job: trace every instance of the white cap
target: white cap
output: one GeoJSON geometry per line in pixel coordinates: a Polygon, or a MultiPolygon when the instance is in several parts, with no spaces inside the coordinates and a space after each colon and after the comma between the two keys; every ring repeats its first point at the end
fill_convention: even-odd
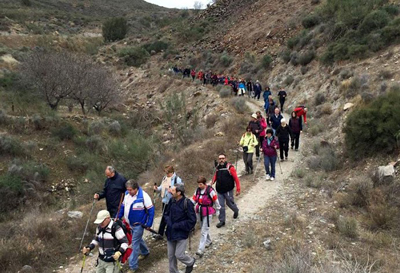
{"type": "Polygon", "coordinates": [[[253,116],[251,117],[257,119],[257,114],[254,113],[250,116],[253,116]]]}
{"type": "Polygon", "coordinates": [[[106,218],[110,218],[110,213],[106,210],[102,210],[98,212],[96,220],[95,219],[94,224],[99,224],[103,222],[106,218]]]}
{"type": "Polygon", "coordinates": [[[281,123],[286,123],[286,119],[284,118],[282,118],[281,121],[281,123]]]}

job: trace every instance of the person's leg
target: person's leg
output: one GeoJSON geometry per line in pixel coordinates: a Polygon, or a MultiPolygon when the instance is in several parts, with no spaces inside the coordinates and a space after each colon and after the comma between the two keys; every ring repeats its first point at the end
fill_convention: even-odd
{"type": "MultiPolygon", "coordinates": [[[[209,246],[212,242],[210,234],[209,226],[208,229],[206,242],[206,246],[209,246]]],[[[209,221],[211,224],[212,218],[213,215],[209,215],[209,221]]]]}
{"type": "Polygon", "coordinates": [[[264,164],[266,175],[270,175],[269,166],[270,158],[266,155],[264,155],[264,164]]]}
{"type": "Polygon", "coordinates": [[[275,169],[277,158],[277,156],[272,156],[270,162],[271,160],[271,177],[275,178],[275,169]]]}
{"type": "MultiPolygon", "coordinates": [[[[260,155],[260,142],[256,145],[255,149],[256,147],[256,157],[258,158],[260,155]]],[[[259,141],[259,138],[258,139],[259,141]]]]}
{"type": "Polygon", "coordinates": [[[169,264],[169,273],[179,273],[179,272],[177,265],[177,260],[175,256],[176,245],[176,241],[167,241],[167,249],[169,264]]]}
{"type": "Polygon", "coordinates": [[[138,268],[138,259],[139,253],[142,247],[141,245],[143,240],[142,241],[142,237],[144,229],[139,225],[137,226],[133,226],[132,229],[132,252],[129,258],[129,267],[134,270],[138,268]]]}
{"type": "Polygon", "coordinates": [[[281,110],[281,112],[283,112],[283,108],[285,101],[284,97],[283,99],[280,100],[281,110]]]}
{"type": "Polygon", "coordinates": [[[245,152],[243,152],[243,161],[245,165],[245,171],[248,172],[249,171],[249,167],[247,161],[248,163],[247,158],[247,153],[245,152]]]}
{"type": "Polygon", "coordinates": [[[249,171],[250,173],[253,169],[253,158],[252,160],[253,156],[253,153],[248,153],[247,156],[247,163],[249,167],[249,171]]]}
{"type": "Polygon", "coordinates": [[[285,140],[283,144],[284,144],[284,149],[286,160],[288,157],[289,143],[289,139],[288,139],[286,140],[285,140]]]}
{"type": "Polygon", "coordinates": [[[194,258],[190,257],[191,256],[186,255],[185,250],[186,252],[187,243],[188,239],[184,239],[186,240],[180,240],[176,242],[175,256],[177,259],[178,260],[187,266],[193,265],[194,261],[194,258]]]}
{"type": "Polygon", "coordinates": [[[105,273],[115,273],[119,272],[119,270],[117,262],[108,262],[107,264],[106,262],[105,273]]]}
{"type": "Polygon", "coordinates": [[[284,158],[283,154],[284,150],[283,147],[284,143],[283,145],[284,142],[281,140],[279,140],[280,154],[280,159],[283,160],[284,158]]]}
{"type": "Polygon", "coordinates": [[[238,212],[239,210],[235,202],[234,203],[234,199],[233,190],[230,191],[225,194],[226,201],[226,205],[234,212],[238,212]]]}
{"type": "Polygon", "coordinates": [[[295,144],[295,148],[296,150],[300,147],[299,146],[300,133],[296,133],[295,144]]]}
{"type": "Polygon", "coordinates": [[[218,217],[220,223],[221,222],[225,222],[225,194],[222,194],[218,193],[217,196],[218,196],[218,200],[220,204],[221,208],[220,209],[220,213],[218,217]]]}
{"type": "MultiPolygon", "coordinates": [[[[209,227],[207,223],[207,216],[203,217],[202,216],[201,235],[198,250],[202,252],[204,252],[205,247],[206,243],[209,243],[209,227]]],[[[209,223],[211,223],[212,215],[209,215],[209,219],[208,217],[209,223]]]]}
{"type": "Polygon", "coordinates": [[[295,133],[292,133],[291,138],[291,149],[295,148],[294,147],[295,141],[295,133]]]}
{"type": "Polygon", "coordinates": [[[98,259],[98,263],[96,267],[96,273],[106,273],[106,267],[105,269],[106,263],[107,262],[105,262],[100,259],[98,259]]]}

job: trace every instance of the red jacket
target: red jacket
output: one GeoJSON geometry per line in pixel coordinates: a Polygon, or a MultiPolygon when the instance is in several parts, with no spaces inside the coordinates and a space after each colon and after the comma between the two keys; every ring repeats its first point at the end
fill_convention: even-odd
{"type": "Polygon", "coordinates": [[[266,133],[267,124],[265,118],[262,117],[260,120],[259,118],[260,124],[262,128],[261,132],[259,134],[260,137],[265,137],[266,133]]]}
{"type": "Polygon", "coordinates": [[[304,111],[304,107],[298,107],[294,109],[294,111],[299,118],[301,118],[302,115],[304,117],[304,121],[305,123],[307,122],[306,117],[306,112],[304,111]]]}

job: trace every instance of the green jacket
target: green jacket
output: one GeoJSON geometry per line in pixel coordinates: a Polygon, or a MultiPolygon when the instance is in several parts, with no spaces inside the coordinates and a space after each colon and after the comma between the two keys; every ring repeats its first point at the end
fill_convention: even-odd
{"type": "Polygon", "coordinates": [[[247,132],[243,134],[240,141],[240,146],[245,147],[243,146],[248,146],[248,150],[247,153],[254,153],[254,147],[258,145],[257,137],[252,133],[248,134],[247,132]]]}

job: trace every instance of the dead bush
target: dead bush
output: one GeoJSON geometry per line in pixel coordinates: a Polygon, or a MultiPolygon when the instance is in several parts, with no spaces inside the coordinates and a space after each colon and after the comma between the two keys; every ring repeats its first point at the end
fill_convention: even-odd
{"type": "Polygon", "coordinates": [[[157,90],[158,93],[164,93],[171,85],[173,81],[172,79],[165,79],[160,85],[157,90]]]}
{"type": "Polygon", "coordinates": [[[352,181],[347,189],[350,203],[355,206],[364,207],[368,205],[370,199],[370,195],[371,191],[373,188],[373,183],[371,179],[369,177],[365,176],[359,176],[361,177],[357,177],[352,181]]]}
{"type": "Polygon", "coordinates": [[[314,102],[316,106],[318,106],[322,104],[326,101],[326,98],[324,94],[322,93],[317,93],[315,97],[315,101],[314,102]]]}
{"type": "Polygon", "coordinates": [[[383,80],[387,80],[392,78],[393,74],[391,71],[385,70],[381,70],[378,75],[378,79],[383,80]]]}
{"type": "Polygon", "coordinates": [[[389,206],[387,203],[382,203],[378,204],[371,204],[368,208],[368,218],[367,223],[368,227],[372,230],[385,229],[392,229],[395,225],[395,220],[398,214],[399,213],[398,208],[389,206]]]}
{"type": "Polygon", "coordinates": [[[358,237],[358,231],[357,222],[355,218],[353,217],[339,217],[339,219],[337,223],[337,226],[338,230],[343,236],[354,239],[358,237]]]}
{"type": "Polygon", "coordinates": [[[207,129],[209,129],[213,127],[214,127],[215,124],[218,118],[218,116],[214,114],[211,114],[207,116],[206,121],[205,119],[207,129]]]}
{"type": "Polygon", "coordinates": [[[330,103],[326,103],[322,105],[320,109],[321,113],[321,115],[331,115],[333,111],[332,109],[332,105],[330,103]]]}
{"type": "Polygon", "coordinates": [[[232,98],[230,102],[231,104],[238,113],[243,114],[250,111],[246,103],[245,99],[240,97],[234,97],[236,98],[232,98]]]}
{"type": "Polygon", "coordinates": [[[231,87],[227,86],[222,87],[219,91],[219,95],[221,98],[225,98],[230,96],[232,92],[232,91],[231,87]]]}

